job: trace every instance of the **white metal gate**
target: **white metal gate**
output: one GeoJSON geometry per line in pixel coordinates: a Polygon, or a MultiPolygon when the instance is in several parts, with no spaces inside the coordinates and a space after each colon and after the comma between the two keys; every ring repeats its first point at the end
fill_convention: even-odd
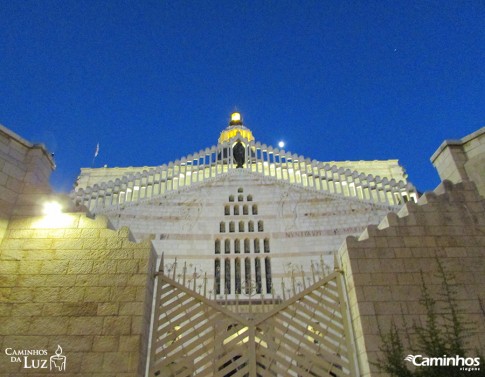
{"type": "Polygon", "coordinates": [[[158,278],[158,283],[149,375],[162,377],[213,376],[246,376],[250,377],[283,376],[311,377],[332,376],[357,376],[354,351],[343,280],[340,272],[334,271],[283,302],[266,301],[241,303],[240,308],[253,305],[252,314],[235,312],[200,294],[163,273],[163,261],[158,278]],[[264,305],[266,310],[256,310],[258,305],[264,305]]]}

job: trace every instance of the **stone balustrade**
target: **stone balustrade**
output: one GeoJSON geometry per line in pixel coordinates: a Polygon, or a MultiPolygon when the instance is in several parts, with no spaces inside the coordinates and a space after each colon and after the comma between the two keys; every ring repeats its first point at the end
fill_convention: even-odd
{"type": "MultiPolygon", "coordinates": [[[[253,141],[246,144],[244,170],[313,190],[342,195],[376,203],[392,205],[399,205],[411,200],[416,201],[418,196],[412,184],[371,175],[306,158],[253,141]]],[[[211,147],[165,165],[149,169],[85,188],[81,188],[71,193],[71,197],[78,204],[86,206],[92,213],[125,204],[155,197],[185,188],[197,183],[210,181],[237,169],[232,150],[235,139],[226,143],[211,147]]]]}

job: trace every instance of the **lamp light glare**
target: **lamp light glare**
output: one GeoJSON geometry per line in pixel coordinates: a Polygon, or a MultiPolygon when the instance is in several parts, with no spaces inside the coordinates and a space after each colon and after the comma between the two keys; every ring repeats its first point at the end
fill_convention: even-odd
{"type": "Polygon", "coordinates": [[[281,148],[283,148],[285,146],[285,142],[283,141],[279,141],[278,143],[278,147],[281,148]]]}
{"type": "Polygon", "coordinates": [[[231,121],[241,121],[241,114],[237,112],[235,112],[231,114],[231,121]]]}
{"type": "Polygon", "coordinates": [[[49,202],[44,203],[43,210],[44,215],[51,216],[53,216],[58,215],[62,213],[62,207],[60,203],[53,201],[49,202]]]}

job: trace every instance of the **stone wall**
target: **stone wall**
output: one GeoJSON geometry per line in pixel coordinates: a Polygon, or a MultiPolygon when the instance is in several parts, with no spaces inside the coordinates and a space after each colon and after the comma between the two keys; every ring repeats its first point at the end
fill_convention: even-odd
{"type": "Polygon", "coordinates": [[[459,140],[446,140],[431,157],[431,161],[438,171],[441,180],[449,180],[456,183],[466,180],[471,180],[476,184],[480,194],[485,197],[485,127],[482,128],[467,136],[459,140]]]}
{"type": "Polygon", "coordinates": [[[143,376],[147,354],[148,333],[152,299],[154,270],[156,259],[149,242],[137,243],[130,241],[128,229],[110,230],[106,218],[90,219],[83,214],[63,214],[53,218],[45,216],[16,218],[10,221],[0,248],[0,367],[0,377],[22,374],[44,375],[49,373],[49,369],[27,368],[53,355],[59,344],[68,364],[64,376],[121,376],[126,377],[143,376]],[[21,362],[12,362],[11,356],[12,350],[46,350],[48,355],[21,357],[21,362]]]}
{"type": "Polygon", "coordinates": [[[49,186],[49,178],[51,173],[54,168],[54,163],[50,155],[43,145],[35,145],[25,140],[10,130],[0,125],[0,241],[3,236],[11,214],[25,214],[30,213],[32,205],[36,206],[36,202],[40,202],[39,197],[44,196],[52,191],[49,186]]]}
{"type": "MultiPolygon", "coordinates": [[[[404,338],[404,322],[410,325],[415,321],[424,325],[426,318],[426,311],[419,301],[421,297],[421,275],[434,298],[439,300],[442,281],[437,275],[439,259],[448,276],[453,276],[451,283],[457,290],[456,296],[463,320],[472,324],[472,331],[469,340],[470,356],[476,356],[474,349],[485,350],[485,314],[483,304],[485,300],[485,202],[478,193],[474,184],[468,181],[455,185],[445,180],[435,191],[424,195],[417,204],[407,203],[397,215],[393,213],[388,214],[378,227],[370,225],[359,238],[349,237],[339,250],[338,256],[347,281],[351,315],[356,336],[358,358],[362,376],[381,376],[373,364],[382,355],[379,350],[381,343],[379,328],[385,333],[390,329],[391,320],[399,327],[404,338]]],[[[414,353],[408,347],[403,352],[414,353]]],[[[483,359],[481,368],[485,367],[483,359]]]]}

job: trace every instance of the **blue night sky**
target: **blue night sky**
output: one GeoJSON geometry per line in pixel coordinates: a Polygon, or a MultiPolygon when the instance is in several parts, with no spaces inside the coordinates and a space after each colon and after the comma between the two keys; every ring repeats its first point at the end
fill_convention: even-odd
{"type": "Polygon", "coordinates": [[[101,150],[94,167],[160,165],[216,144],[220,131],[227,126],[230,113],[237,107],[258,141],[276,146],[279,140],[285,140],[287,150],[319,161],[348,160],[399,159],[420,192],[434,189],[440,179],[428,159],[444,139],[460,138],[485,125],[485,3],[480,1],[166,1],[0,1],[0,123],[32,142],[43,142],[55,156],[57,167],[51,178],[56,191],[69,192],[81,167],[91,167],[97,142],[101,150]]]}

